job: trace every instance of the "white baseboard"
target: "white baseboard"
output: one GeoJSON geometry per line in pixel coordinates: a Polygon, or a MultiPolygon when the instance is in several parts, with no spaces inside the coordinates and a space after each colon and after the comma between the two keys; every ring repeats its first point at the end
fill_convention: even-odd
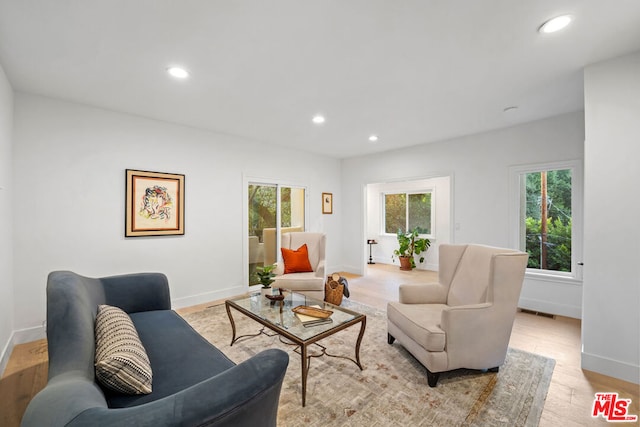
{"type": "Polygon", "coordinates": [[[0,379],[3,375],[6,367],[12,351],[14,346],[13,341],[13,333],[9,338],[7,342],[2,350],[2,353],[0,353],[0,379]]]}
{"type": "MultiPolygon", "coordinates": [[[[581,352],[581,368],[587,370],[595,372],[629,382],[636,384],[640,384],[640,366],[592,354],[581,352]]],[[[609,390],[595,390],[604,392],[611,391],[609,390]]]]}
{"type": "Polygon", "coordinates": [[[34,327],[18,330],[13,332],[0,355],[0,377],[3,375],[13,350],[16,345],[34,341],[46,338],[46,333],[43,326],[34,327]]]}
{"type": "Polygon", "coordinates": [[[186,297],[174,299],[172,299],[172,308],[177,309],[206,303],[212,301],[224,299],[243,294],[248,291],[248,287],[245,285],[236,285],[228,288],[186,297]]]}
{"type": "Polygon", "coordinates": [[[528,298],[519,298],[518,307],[521,308],[540,312],[574,318],[581,319],[582,313],[582,307],[560,304],[548,301],[539,300],[528,298]]]}

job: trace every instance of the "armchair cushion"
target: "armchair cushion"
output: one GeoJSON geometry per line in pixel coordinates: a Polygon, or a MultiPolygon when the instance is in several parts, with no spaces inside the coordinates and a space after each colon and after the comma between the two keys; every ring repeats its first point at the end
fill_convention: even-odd
{"type": "Polygon", "coordinates": [[[440,328],[441,313],[447,306],[444,304],[404,304],[392,302],[388,303],[387,313],[388,319],[401,329],[410,338],[428,351],[443,351],[446,343],[446,333],[440,328]]]}
{"type": "Polygon", "coordinates": [[[312,272],[314,272],[309,260],[307,244],[304,244],[295,250],[285,248],[281,248],[284,264],[284,274],[312,272]]]}

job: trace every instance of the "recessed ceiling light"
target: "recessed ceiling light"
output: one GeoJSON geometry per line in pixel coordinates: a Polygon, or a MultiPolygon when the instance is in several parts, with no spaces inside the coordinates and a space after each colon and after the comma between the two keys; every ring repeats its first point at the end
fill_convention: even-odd
{"type": "Polygon", "coordinates": [[[378,136],[376,135],[370,135],[368,139],[371,142],[377,142],[378,140],[378,136]]]}
{"type": "Polygon", "coordinates": [[[323,124],[325,121],[325,117],[321,115],[315,115],[312,120],[314,124],[323,124]]]}
{"type": "Polygon", "coordinates": [[[178,67],[171,67],[167,69],[167,71],[171,76],[182,79],[186,78],[190,75],[189,74],[185,69],[178,67]]]}
{"type": "Polygon", "coordinates": [[[562,15],[557,17],[556,17],[549,20],[544,23],[539,27],[538,31],[545,34],[552,33],[559,31],[565,28],[572,20],[572,15],[562,15]]]}

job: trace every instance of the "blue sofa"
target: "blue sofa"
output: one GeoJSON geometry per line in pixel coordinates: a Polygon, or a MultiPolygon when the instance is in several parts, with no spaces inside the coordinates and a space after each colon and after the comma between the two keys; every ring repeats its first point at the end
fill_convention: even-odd
{"type": "Polygon", "coordinates": [[[47,286],[47,333],[49,357],[49,375],[47,385],[29,404],[22,421],[23,427],[71,426],[275,426],[281,387],[288,363],[288,354],[277,349],[266,350],[237,365],[200,335],[170,307],[169,285],[166,276],[156,273],[133,274],[101,278],[87,278],[66,270],[49,274],[47,286]],[[94,323],[99,303],[119,307],[129,314],[147,352],[153,372],[153,392],[146,395],[123,395],[103,388],[95,379],[94,358],[95,346],[94,323]]]}

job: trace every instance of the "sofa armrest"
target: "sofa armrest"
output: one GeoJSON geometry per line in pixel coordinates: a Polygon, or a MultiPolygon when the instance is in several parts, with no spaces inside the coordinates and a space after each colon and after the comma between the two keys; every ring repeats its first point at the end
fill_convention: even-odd
{"type": "Polygon", "coordinates": [[[119,307],[128,313],[157,310],[171,310],[170,292],[167,278],[164,274],[158,273],[139,273],[107,277],[100,279],[103,285],[105,294],[106,304],[113,305],[119,307]]]}
{"type": "Polygon", "coordinates": [[[446,304],[447,300],[448,289],[444,285],[437,283],[422,283],[418,284],[403,284],[399,286],[399,302],[406,304],[446,304]]]}
{"type": "Polygon", "coordinates": [[[288,354],[276,348],[264,351],[216,376],[168,397],[146,404],[123,409],[91,408],[78,415],[68,426],[91,426],[124,425],[168,427],[177,425],[194,426],[275,426],[281,387],[288,364],[288,354]]]}

